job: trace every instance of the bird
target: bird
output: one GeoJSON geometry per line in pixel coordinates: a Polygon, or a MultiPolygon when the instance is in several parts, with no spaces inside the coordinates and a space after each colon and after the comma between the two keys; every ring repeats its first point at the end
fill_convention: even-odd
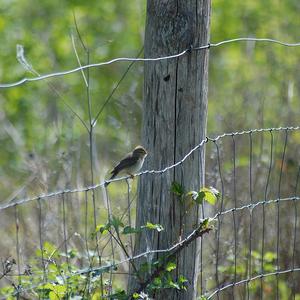
{"type": "MultiPolygon", "coordinates": [[[[117,176],[121,172],[131,176],[131,178],[134,178],[134,174],[138,172],[142,167],[145,159],[148,154],[144,147],[139,145],[139,146],[135,147],[132,152],[128,153],[113,169],[113,170],[109,173],[113,175],[108,179],[111,180],[117,176]]],[[[108,186],[110,182],[106,182],[104,187],[108,186]]]]}

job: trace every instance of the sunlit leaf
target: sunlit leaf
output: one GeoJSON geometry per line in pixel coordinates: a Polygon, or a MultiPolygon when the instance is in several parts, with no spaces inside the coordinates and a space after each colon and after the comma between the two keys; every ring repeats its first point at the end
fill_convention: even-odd
{"type": "Polygon", "coordinates": [[[159,224],[153,224],[149,222],[147,222],[145,226],[142,227],[153,230],[157,230],[159,232],[163,230],[164,230],[163,226],[159,224]]]}
{"type": "Polygon", "coordinates": [[[219,197],[220,193],[214,188],[213,187],[207,188],[205,187],[201,189],[198,194],[198,199],[197,197],[196,201],[198,204],[202,204],[204,200],[205,201],[209,203],[209,204],[214,205],[219,197]]]}
{"type": "Polygon", "coordinates": [[[268,251],[268,253],[267,251],[264,255],[264,260],[268,262],[270,262],[274,261],[277,257],[276,253],[268,251]]]}
{"type": "Polygon", "coordinates": [[[176,269],[176,264],[172,262],[168,262],[166,266],[166,270],[169,272],[175,269],[176,269]]]}
{"type": "Polygon", "coordinates": [[[109,232],[108,230],[108,226],[103,224],[100,224],[96,226],[96,231],[95,229],[96,234],[98,232],[102,234],[103,235],[107,234],[109,232]]]}

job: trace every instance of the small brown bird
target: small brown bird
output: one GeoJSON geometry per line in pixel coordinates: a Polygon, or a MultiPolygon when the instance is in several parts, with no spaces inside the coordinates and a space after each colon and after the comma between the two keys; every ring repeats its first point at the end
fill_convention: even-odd
{"type": "MultiPolygon", "coordinates": [[[[111,176],[109,180],[110,180],[116,177],[121,172],[131,176],[133,178],[135,173],[137,173],[142,167],[145,159],[148,153],[147,152],[144,147],[140,146],[137,146],[134,150],[126,155],[114,168],[111,172],[111,176]]],[[[106,185],[104,186],[108,186],[109,182],[104,184],[106,185]]]]}

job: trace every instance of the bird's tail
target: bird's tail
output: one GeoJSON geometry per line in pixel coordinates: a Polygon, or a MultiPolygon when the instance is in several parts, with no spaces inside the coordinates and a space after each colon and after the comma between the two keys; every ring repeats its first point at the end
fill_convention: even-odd
{"type": "MultiPolygon", "coordinates": [[[[108,179],[110,180],[114,179],[116,177],[117,173],[113,173],[111,177],[108,179]]],[[[110,183],[111,182],[106,182],[104,186],[107,187],[110,183]]]]}

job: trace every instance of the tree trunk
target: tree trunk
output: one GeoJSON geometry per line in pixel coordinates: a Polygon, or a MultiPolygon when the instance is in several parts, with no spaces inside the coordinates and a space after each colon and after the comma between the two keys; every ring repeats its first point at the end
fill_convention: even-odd
{"type": "MultiPolygon", "coordinates": [[[[145,63],[143,122],[143,143],[149,153],[143,168],[158,170],[177,162],[206,136],[207,97],[208,85],[208,49],[190,52],[178,58],[145,63]]],[[[199,211],[195,206],[192,210],[187,210],[186,204],[179,201],[178,197],[170,191],[172,182],[176,181],[182,185],[186,191],[199,190],[204,184],[204,149],[196,151],[182,164],[162,174],[148,174],[140,177],[137,210],[137,227],[143,225],[148,222],[161,224],[164,228],[163,232],[145,231],[137,235],[134,253],[138,254],[149,250],[166,249],[178,242],[194,229],[199,221],[199,211]]],[[[192,46],[199,46],[209,44],[210,9],[210,0],[188,0],[182,1],[168,0],[148,0],[145,39],[145,57],[160,57],[178,53],[192,46]]],[[[177,256],[177,266],[174,276],[174,281],[181,274],[188,279],[187,291],[178,291],[174,289],[169,289],[155,294],[154,299],[195,299],[197,290],[197,279],[199,263],[197,250],[199,245],[199,241],[192,243],[177,256]]],[[[131,279],[128,287],[132,291],[139,286],[137,280],[131,279]]],[[[147,257],[148,262],[159,257],[159,253],[147,257]]],[[[136,262],[138,266],[146,259],[136,262]]],[[[146,273],[145,278],[150,275],[146,273]]]]}

